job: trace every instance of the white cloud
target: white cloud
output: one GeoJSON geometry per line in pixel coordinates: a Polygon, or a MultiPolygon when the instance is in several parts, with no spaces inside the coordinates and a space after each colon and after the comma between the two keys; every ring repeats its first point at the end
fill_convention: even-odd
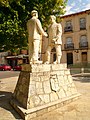
{"type": "Polygon", "coordinates": [[[82,5],[83,5],[87,4],[83,2],[82,5]]]}
{"type": "Polygon", "coordinates": [[[75,2],[72,2],[71,5],[72,7],[75,6],[75,2]]]}
{"type": "Polygon", "coordinates": [[[70,10],[72,7],[68,5],[66,8],[66,11],[70,11],[70,10]]]}
{"type": "Polygon", "coordinates": [[[75,7],[74,12],[79,12],[80,11],[80,7],[76,8],[75,7]]]}
{"type": "Polygon", "coordinates": [[[82,2],[82,0],[78,0],[78,2],[82,2]]]}
{"type": "Polygon", "coordinates": [[[70,1],[72,0],[70,0],[68,5],[66,7],[66,11],[65,15],[66,15],[78,12],[90,9],[90,1],[89,0],[83,1],[85,0],[78,0],[78,2],[75,0],[72,2],[70,1]]]}
{"type": "Polygon", "coordinates": [[[90,3],[86,5],[83,10],[87,10],[90,9],[90,3]]]}
{"type": "MultiPolygon", "coordinates": [[[[84,11],[84,10],[87,10],[90,9],[90,2],[89,1],[87,5],[85,1],[83,2],[83,0],[78,0],[78,2],[79,4],[77,5],[77,1],[73,1],[73,3],[70,4],[70,3],[66,6],[66,12],[65,15],[72,14],[72,13],[76,13],[76,12],[84,11]]],[[[87,1],[87,0],[86,1],[87,1]]],[[[70,2],[70,1],[69,2],[70,2]]]]}
{"type": "Polygon", "coordinates": [[[71,11],[72,6],[67,5],[66,10],[65,16],[66,15],[72,13],[74,11],[71,11]]]}

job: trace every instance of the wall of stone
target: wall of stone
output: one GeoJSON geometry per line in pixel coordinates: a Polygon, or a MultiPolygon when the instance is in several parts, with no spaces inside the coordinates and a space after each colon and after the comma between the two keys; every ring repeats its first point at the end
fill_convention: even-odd
{"type": "Polygon", "coordinates": [[[28,109],[40,106],[47,105],[51,103],[56,101],[61,100],[64,98],[69,97],[77,93],[77,91],[72,79],[72,76],[70,74],[70,70],[68,69],[67,68],[66,64],[55,64],[57,65],[51,64],[47,65],[43,64],[39,65],[27,65],[29,64],[22,66],[22,70],[19,76],[19,77],[14,93],[14,97],[22,104],[25,109],[28,109]]]}

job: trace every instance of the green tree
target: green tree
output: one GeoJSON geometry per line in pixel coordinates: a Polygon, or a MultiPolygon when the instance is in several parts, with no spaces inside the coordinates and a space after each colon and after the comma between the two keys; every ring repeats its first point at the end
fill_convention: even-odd
{"type": "Polygon", "coordinates": [[[18,50],[16,49],[22,49],[22,48],[27,46],[27,39],[25,30],[22,19],[19,19],[19,15],[18,12],[20,8],[22,8],[22,13],[23,11],[23,10],[22,6],[19,5],[18,2],[11,1],[13,2],[5,1],[1,1],[0,8],[0,49],[4,51],[6,51],[11,50],[9,51],[14,52],[18,50]]]}
{"type": "Polygon", "coordinates": [[[30,14],[33,9],[37,10],[39,13],[39,17],[43,25],[47,27],[49,20],[49,15],[53,14],[56,15],[64,14],[65,12],[64,8],[66,7],[67,0],[66,1],[62,0],[0,0],[0,49],[4,51],[6,51],[11,50],[9,51],[14,52],[16,51],[27,47],[27,39],[26,24],[27,20],[31,18],[30,14]]]}

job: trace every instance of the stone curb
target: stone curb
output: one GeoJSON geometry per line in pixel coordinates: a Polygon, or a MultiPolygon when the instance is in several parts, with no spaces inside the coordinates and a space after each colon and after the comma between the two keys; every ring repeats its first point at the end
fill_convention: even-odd
{"type": "Polygon", "coordinates": [[[27,120],[29,117],[30,119],[31,120],[34,118],[46,113],[58,108],[59,108],[67,104],[69,104],[69,103],[74,101],[78,99],[81,95],[82,94],[78,93],[76,94],[75,94],[69,97],[65,98],[61,99],[63,100],[58,100],[58,101],[47,104],[39,107],[37,107],[30,109],[27,110],[25,109],[14,99],[11,100],[10,103],[17,111],[22,117],[24,120],[27,120]]]}

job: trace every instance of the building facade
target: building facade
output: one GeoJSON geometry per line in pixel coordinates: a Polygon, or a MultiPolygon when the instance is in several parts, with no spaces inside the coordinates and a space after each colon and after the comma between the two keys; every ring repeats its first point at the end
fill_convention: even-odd
{"type": "Polygon", "coordinates": [[[61,21],[63,31],[62,40],[62,57],[61,62],[63,63],[67,63],[69,66],[69,64],[82,63],[89,63],[90,61],[90,10],[86,10],[86,11],[81,12],[68,15],[64,16],[61,17],[62,21],[62,23],[61,21]]]}
{"type": "Polygon", "coordinates": [[[9,64],[13,69],[13,67],[18,65],[21,64],[29,63],[28,56],[28,51],[26,50],[22,50],[21,49],[20,54],[16,55],[18,54],[15,53],[11,55],[11,53],[9,52],[0,52],[0,64],[9,64]]]}
{"type": "Polygon", "coordinates": [[[9,65],[13,68],[15,66],[22,64],[28,63],[29,62],[28,57],[28,51],[26,50],[21,50],[19,54],[14,53],[13,55],[9,55],[5,57],[6,60],[9,65]]]}

